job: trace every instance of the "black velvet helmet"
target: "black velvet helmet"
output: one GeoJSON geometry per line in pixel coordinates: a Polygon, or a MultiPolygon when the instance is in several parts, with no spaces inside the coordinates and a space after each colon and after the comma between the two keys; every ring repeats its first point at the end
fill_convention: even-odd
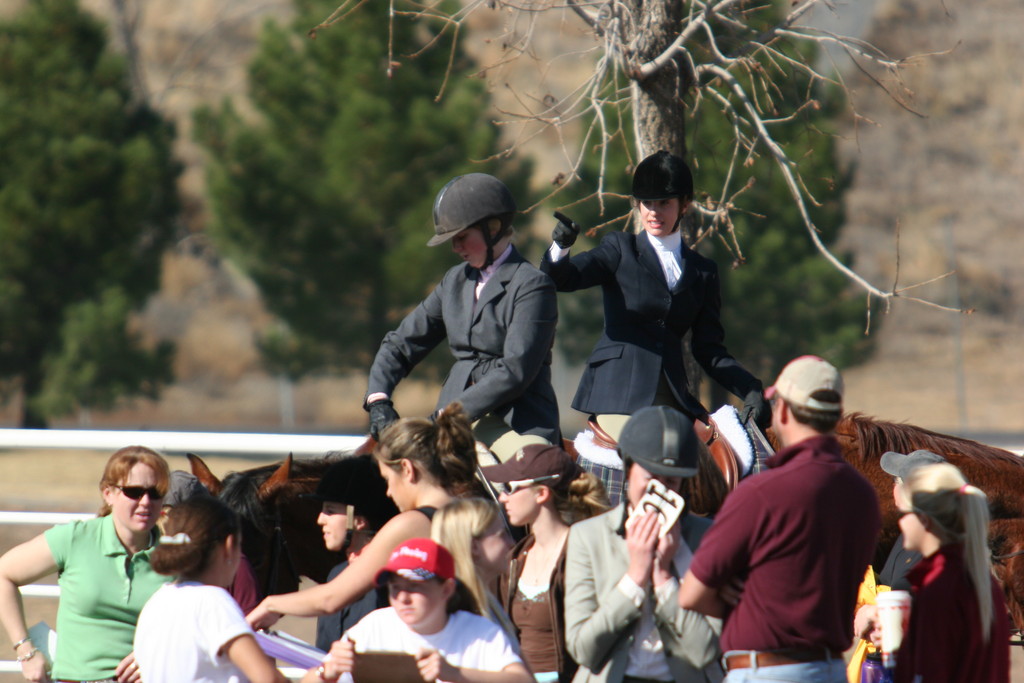
{"type": "Polygon", "coordinates": [[[517,209],[516,204],[509,189],[503,182],[491,175],[480,173],[472,173],[455,177],[444,186],[437,195],[433,207],[433,219],[436,235],[427,242],[428,246],[436,246],[446,242],[463,230],[492,217],[501,219],[503,229],[508,227],[517,209]]]}
{"type": "Polygon", "coordinates": [[[633,175],[632,196],[639,201],[653,201],[676,197],[685,203],[693,198],[693,181],[691,172],[686,163],[679,157],[662,150],[647,157],[638,164],[633,175]]]}
{"type": "Polygon", "coordinates": [[[399,511],[386,495],[387,485],[371,455],[348,456],[328,467],[314,493],[302,497],[354,506],[354,514],[366,517],[371,529],[378,530],[399,511]]]}

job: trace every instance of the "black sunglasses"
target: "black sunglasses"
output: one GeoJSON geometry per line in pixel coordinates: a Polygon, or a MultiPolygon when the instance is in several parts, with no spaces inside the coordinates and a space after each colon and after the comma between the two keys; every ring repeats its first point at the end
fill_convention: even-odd
{"type": "Polygon", "coordinates": [[[151,500],[164,498],[164,494],[158,489],[154,487],[130,486],[116,486],[125,496],[133,500],[140,500],[144,495],[148,495],[151,500]]]}

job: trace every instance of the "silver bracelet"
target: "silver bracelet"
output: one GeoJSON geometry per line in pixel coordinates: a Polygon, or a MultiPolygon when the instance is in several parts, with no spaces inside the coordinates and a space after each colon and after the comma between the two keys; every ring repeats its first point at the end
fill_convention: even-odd
{"type": "Polygon", "coordinates": [[[33,647],[29,652],[24,655],[18,656],[16,658],[16,663],[23,663],[33,658],[36,654],[40,652],[39,648],[33,647]]]}
{"type": "Polygon", "coordinates": [[[30,636],[26,636],[14,644],[13,648],[15,651],[22,645],[28,642],[32,642],[30,636]]]}

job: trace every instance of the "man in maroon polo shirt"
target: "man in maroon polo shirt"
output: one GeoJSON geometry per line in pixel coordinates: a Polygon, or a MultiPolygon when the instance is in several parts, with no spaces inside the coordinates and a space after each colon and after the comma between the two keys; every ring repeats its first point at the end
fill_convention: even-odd
{"type": "Polygon", "coordinates": [[[782,447],[767,463],[769,470],[744,481],[728,498],[702,542],[679,590],[680,606],[725,619],[721,642],[728,683],[767,680],[838,683],[846,681],[843,654],[853,640],[852,622],[857,590],[874,551],[880,524],[879,502],[871,484],[843,459],[833,432],[842,412],[842,378],[834,367],[817,356],[803,356],[789,363],[766,393],[772,405],[772,427],[782,447]]]}

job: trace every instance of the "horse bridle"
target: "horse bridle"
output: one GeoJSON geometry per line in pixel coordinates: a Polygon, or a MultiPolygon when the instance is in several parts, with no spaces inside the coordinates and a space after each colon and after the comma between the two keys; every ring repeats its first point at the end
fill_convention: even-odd
{"type": "Polygon", "coordinates": [[[1004,561],[1018,556],[1024,555],[1024,549],[1002,555],[993,555],[991,559],[993,563],[999,564],[1003,564],[1004,561]]]}
{"type": "Polygon", "coordinates": [[[289,571],[297,586],[300,578],[289,549],[282,527],[282,520],[279,502],[275,502],[274,511],[274,526],[271,536],[271,543],[269,563],[269,567],[263,593],[266,596],[271,594],[271,590],[276,588],[282,555],[284,557],[289,571]]]}

